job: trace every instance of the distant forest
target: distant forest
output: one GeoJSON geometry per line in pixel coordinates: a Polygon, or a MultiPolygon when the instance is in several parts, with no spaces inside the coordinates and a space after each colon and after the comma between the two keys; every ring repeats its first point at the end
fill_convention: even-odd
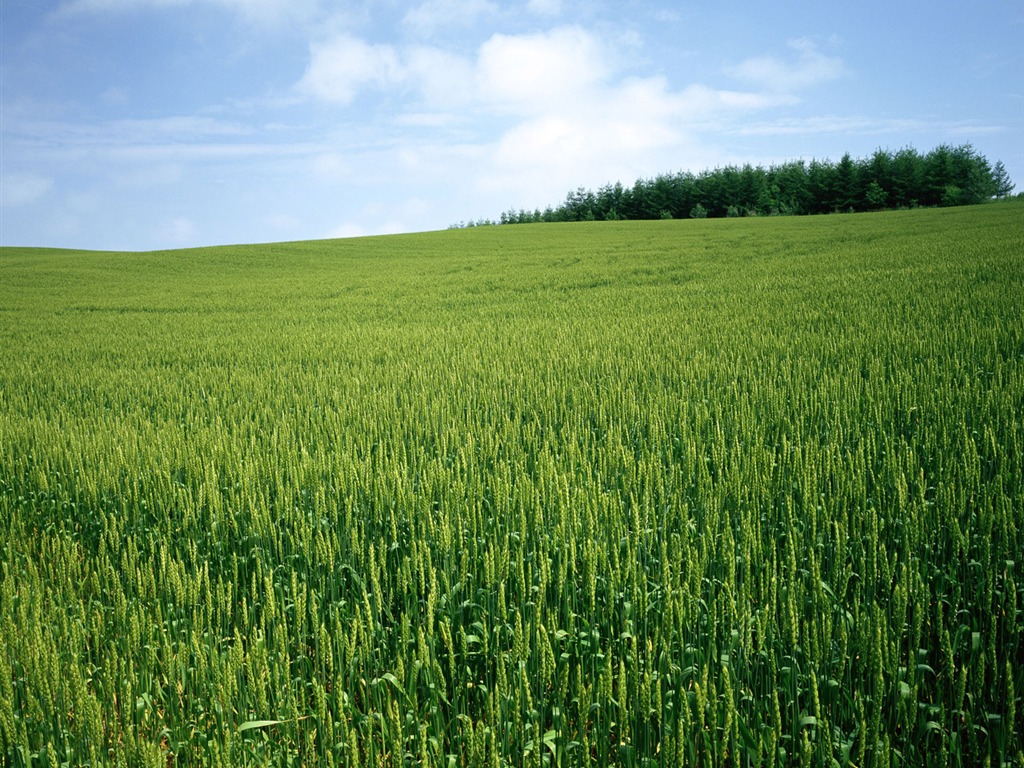
{"type": "Polygon", "coordinates": [[[794,161],[768,167],[746,165],[718,168],[699,173],[681,172],[636,181],[631,188],[620,183],[604,185],[597,192],[582,188],[569,193],[561,205],[541,211],[510,210],[502,214],[499,221],[483,220],[460,226],[547,222],[795,215],[973,204],[1010,195],[1014,187],[1001,161],[993,166],[969,144],[958,146],[941,145],[924,155],[910,147],[894,152],[880,149],[868,158],[853,159],[848,152],[837,163],[828,160],[794,161]]]}

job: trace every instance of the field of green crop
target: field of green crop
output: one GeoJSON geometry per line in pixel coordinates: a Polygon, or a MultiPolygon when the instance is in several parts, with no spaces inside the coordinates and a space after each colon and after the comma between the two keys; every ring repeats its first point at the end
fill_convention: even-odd
{"type": "Polygon", "coordinates": [[[492,227],[405,236],[148,253],[0,250],[0,760],[12,765],[673,766],[1024,766],[1024,206],[998,203],[980,207],[818,217],[492,227]]]}

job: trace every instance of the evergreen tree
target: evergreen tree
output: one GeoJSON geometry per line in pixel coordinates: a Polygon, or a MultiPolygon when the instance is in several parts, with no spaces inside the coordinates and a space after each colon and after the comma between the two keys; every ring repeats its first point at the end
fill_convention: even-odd
{"type": "Polygon", "coordinates": [[[921,156],[912,148],[907,147],[901,150],[893,156],[891,166],[891,204],[898,208],[908,208],[917,206],[922,196],[922,170],[923,164],[921,156]]]}
{"type": "Polygon", "coordinates": [[[807,171],[807,186],[811,201],[810,213],[826,213],[832,209],[831,201],[835,200],[836,194],[835,184],[836,178],[835,169],[829,161],[819,161],[815,159],[811,161],[807,171]]]}
{"type": "Polygon", "coordinates": [[[885,208],[888,197],[888,193],[877,181],[871,180],[865,194],[865,201],[869,209],[878,210],[885,208]]]}
{"type": "Polygon", "coordinates": [[[741,172],[741,190],[738,205],[747,214],[756,211],[757,202],[766,182],[764,169],[760,167],[755,168],[746,163],[741,172]]]}
{"type": "Polygon", "coordinates": [[[1002,161],[997,161],[992,172],[992,178],[994,190],[993,196],[999,198],[1003,198],[1011,194],[1015,186],[1010,179],[1009,175],[1002,161]]]}
{"type": "Polygon", "coordinates": [[[500,223],[675,218],[698,216],[720,217],[759,214],[771,215],[802,214],[925,206],[970,204],[1010,194],[1014,186],[1001,161],[993,166],[969,144],[958,146],[940,145],[924,156],[908,146],[895,154],[878,148],[871,157],[855,161],[848,152],[835,164],[827,160],[793,161],[768,168],[751,166],[718,168],[695,175],[687,171],[660,175],[652,179],[638,179],[630,189],[619,183],[605,185],[596,193],[581,187],[569,193],[561,207],[531,212],[510,210],[501,214],[500,223]]]}
{"type": "Polygon", "coordinates": [[[928,206],[935,206],[942,205],[944,200],[949,200],[956,196],[956,185],[953,181],[953,167],[950,146],[942,144],[932,150],[924,157],[923,182],[921,204],[928,206]]]}
{"type": "Polygon", "coordinates": [[[835,168],[835,195],[832,206],[833,210],[845,212],[845,211],[856,210],[858,202],[857,187],[857,168],[848,151],[843,156],[835,168]]]}
{"type": "Polygon", "coordinates": [[[866,167],[862,181],[865,191],[865,201],[869,208],[876,209],[891,207],[890,193],[893,188],[893,156],[887,151],[878,148],[872,156],[866,167]]]}

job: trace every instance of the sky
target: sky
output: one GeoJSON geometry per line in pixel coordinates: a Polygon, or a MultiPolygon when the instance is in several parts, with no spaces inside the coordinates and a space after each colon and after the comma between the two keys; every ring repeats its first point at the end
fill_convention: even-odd
{"type": "Polygon", "coordinates": [[[633,0],[414,0],[0,0],[0,245],[142,250],[434,230],[515,210],[558,206],[573,189],[732,165],[870,156],[876,149],[970,144],[993,163],[1001,159],[1020,192],[1024,189],[1024,4],[1019,0],[862,1],[674,3],[633,0]]]}

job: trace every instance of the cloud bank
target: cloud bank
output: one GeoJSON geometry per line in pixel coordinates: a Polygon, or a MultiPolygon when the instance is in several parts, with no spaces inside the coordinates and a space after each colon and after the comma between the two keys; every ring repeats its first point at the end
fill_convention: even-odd
{"type": "MultiPolygon", "coordinates": [[[[734,76],[759,87],[745,90],[716,89],[699,83],[676,89],[666,75],[638,75],[615,63],[626,61],[613,42],[581,26],[567,25],[536,33],[490,35],[469,55],[422,43],[376,45],[345,32],[311,43],[308,67],[294,88],[300,96],[342,109],[373,109],[372,102],[402,105],[393,122],[439,132],[405,141],[400,156],[406,170],[425,168],[417,159],[428,154],[462,164],[471,155],[477,172],[469,175],[480,191],[520,200],[551,195],[551,190],[621,178],[630,179],[654,169],[666,170],[681,157],[712,164],[720,159],[699,140],[702,130],[758,111],[797,102],[795,92],[839,74],[842,62],[820,55],[810,42],[793,43],[796,61],[773,60],[770,67],[760,69],[756,59],[737,66],[734,76]],[[452,145],[443,130],[460,130],[462,142],[452,145]]],[[[446,11],[460,3],[433,2],[414,10],[446,11]]],[[[557,9],[549,3],[541,4],[549,13],[557,9]]]]}

